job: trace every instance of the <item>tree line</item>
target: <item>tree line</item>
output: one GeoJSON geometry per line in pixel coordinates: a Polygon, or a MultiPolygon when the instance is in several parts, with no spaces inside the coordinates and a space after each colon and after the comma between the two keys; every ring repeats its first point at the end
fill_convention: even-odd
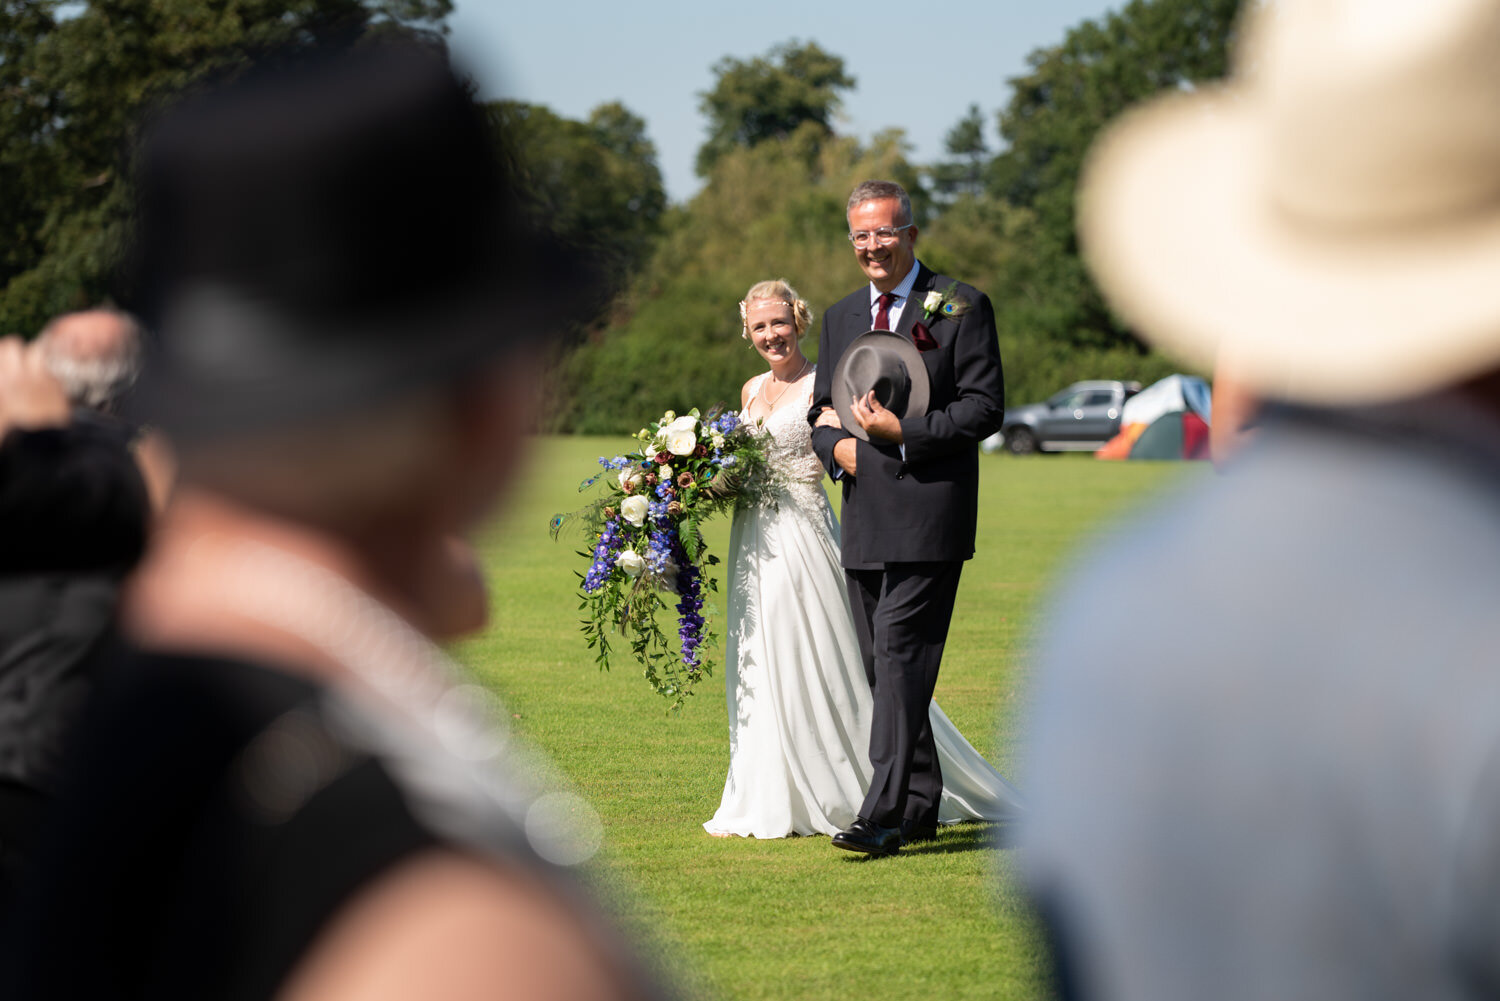
{"type": "MultiPolygon", "coordinates": [[[[992,119],[999,142],[990,148],[987,117],[977,104],[957,108],[941,162],[914,163],[902,132],[893,128],[861,141],[833,128],[842,97],[857,85],[840,57],[811,42],[787,42],[758,57],[721,59],[713,68],[715,84],[699,97],[707,134],[695,162],[703,187],[686,205],[669,206],[646,123],[618,102],[601,105],[580,122],[520,101],[491,101],[485,109],[511,136],[510,166],[527,190],[537,222],[605,257],[617,293],[605,317],[554,345],[545,412],[548,431],[631,432],[653,413],[738,400],[739,385],[761,365],[739,334],[738,299],[754,280],[785,276],[819,310],[859,284],[845,236],[844,203],[851,186],[868,176],[896,179],[911,191],[923,261],[985,289],[994,301],[1011,403],[1030,402],[1077,378],[1157,379],[1173,365],[1142,347],[1105,305],[1080,263],[1073,231],[1074,191],[1086,150],[1100,126],[1131,104],[1160,91],[1198,86],[1225,73],[1237,0],[1133,0],[1118,11],[1074,27],[1058,45],[1036,50],[992,119]]],[[[450,0],[97,0],[83,5],[44,0],[2,0],[0,21],[0,333],[33,334],[52,314],[103,300],[118,290],[129,215],[129,132],[140,108],[292,45],[367,44],[396,33],[442,48],[450,0]]]]}

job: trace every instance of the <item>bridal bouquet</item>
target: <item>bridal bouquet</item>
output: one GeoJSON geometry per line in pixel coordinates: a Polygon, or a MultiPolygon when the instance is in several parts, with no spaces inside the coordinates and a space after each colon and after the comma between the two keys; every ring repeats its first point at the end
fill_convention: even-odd
{"type": "Polygon", "coordinates": [[[601,484],[605,495],[575,514],[553,516],[552,534],[555,540],[566,521],[581,520],[594,544],[592,550],[578,553],[592,562],[582,577],[580,609],[587,610],[582,629],[601,669],[609,669],[610,632],[626,636],[648,683],[678,709],[703,675],[712,673],[710,654],[718,642],[702,615],[705,588],[717,591],[717,583],[702,571],[720,561],[705,548],[700,528],[706,519],[770,489],[765,433],[757,426],[742,422],[736,412],[715,410],[702,417],[696,408],[681,417],[670,411],[637,434],[640,450],[598,461],[605,470],[581,484],[580,492],[601,484]],[[670,604],[676,605],[676,637],[669,637],[657,615],[670,604]]]}

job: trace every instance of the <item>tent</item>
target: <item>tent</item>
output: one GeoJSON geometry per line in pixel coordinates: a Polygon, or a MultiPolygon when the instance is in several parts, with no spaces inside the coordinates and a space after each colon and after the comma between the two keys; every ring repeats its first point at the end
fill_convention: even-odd
{"type": "Polygon", "coordinates": [[[1208,426],[1211,419],[1211,392],[1206,382],[1199,377],[1175,374],[1163,379],[1127,400],[1124,405],[1119,433],[1094,454],[1101,459],[1162,459],[1173,460],[1209,458],[1208,426]]]}

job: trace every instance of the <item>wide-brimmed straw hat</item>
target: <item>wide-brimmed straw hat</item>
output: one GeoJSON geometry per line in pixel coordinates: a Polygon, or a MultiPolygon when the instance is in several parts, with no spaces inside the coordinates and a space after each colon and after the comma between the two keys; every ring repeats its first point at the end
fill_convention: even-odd
{"type": "Polygon", "coordinates": [[[1097,144],[1084,171],[1079,200],[1079,243],[1101,287],[1122,316],[1159,347],[1205,367],[1224,359],[1244,381],[1287,399],[1337,404],[1393,399],[1432,390],[1500,365],[1500,3],[1487,0],[1297,0],[1256,5],[1241,23],[1233,77],[1222,87],[1162,99],[1122,118],[1097,144]]]}
{"type": "Polygon", "coordinates": [[[930,397],[930,379],[920,353],[913,342],[907,338],[886,330],[871,330],[853,340],[839,358],[831,382],[831,391],[835,409],[844,428],[856,437],[868,441],[869,434],[853,417],[852,400],[873,391],[877,400],[900,419],[921,416],[926,413],[930,397]]]}
{"type": "Polygon", "coordinates": [[[182,440],[257,431],[358,411],[434,381],[457,379],[496,352],[543,338],[586,316],[599,303],[599,270],[530,224],[504,160],[510,152],[441,55],[419,45],[389,42],[269,64],[167,110],[149,127],[138,159],[139,227],[131,269],[136,309],[154,336],[135,402],[137,414],[182,440]]]}

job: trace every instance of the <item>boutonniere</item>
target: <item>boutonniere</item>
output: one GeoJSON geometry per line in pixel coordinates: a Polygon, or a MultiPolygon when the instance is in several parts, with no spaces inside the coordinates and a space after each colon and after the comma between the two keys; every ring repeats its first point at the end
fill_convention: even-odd
{"type": "Polygon", "coordinates": [[[959,318],[968,310],[970,303],[956,296],[958,283],[955,281],[942,291],[935,290],[928,292],[923,302],[924,320],[931,320],[936,316],[955,319],[959,318]]]}

